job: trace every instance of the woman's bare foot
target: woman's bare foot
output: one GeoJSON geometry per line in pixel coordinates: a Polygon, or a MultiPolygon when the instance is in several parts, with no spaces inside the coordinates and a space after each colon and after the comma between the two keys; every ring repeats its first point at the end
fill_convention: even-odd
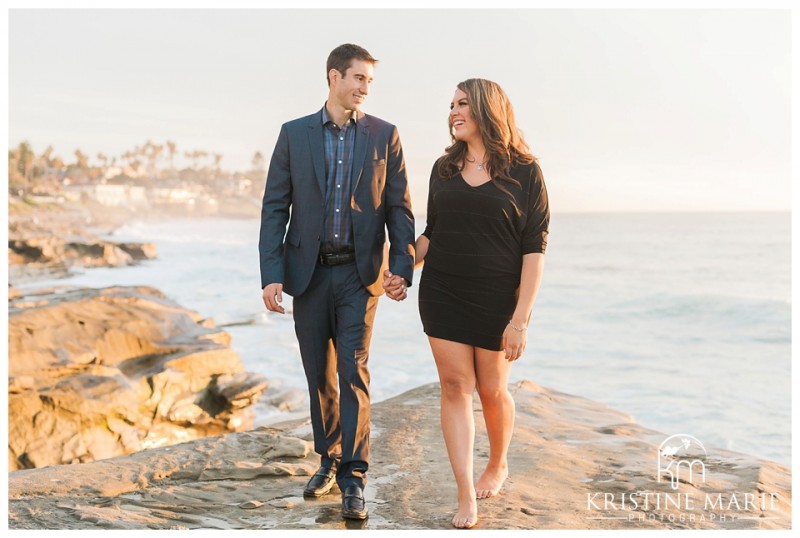
{"type": "Polygon", "coordinates": [[[476,495],[477,499],[485,499],[497,495],[501,488],[505,480],[508,476],[508,467],[506,465],[498,468],[494,467],[487,467],[482,475],[475,485],[476,495]]]}
{"type": "Polygon", "coordinates": [[[452,520],[452,525],[457,528],[469,529],[475,526],[478,522],[477,505],[474,492],[466,496],[459,496],[458,510],[452,520]]]}

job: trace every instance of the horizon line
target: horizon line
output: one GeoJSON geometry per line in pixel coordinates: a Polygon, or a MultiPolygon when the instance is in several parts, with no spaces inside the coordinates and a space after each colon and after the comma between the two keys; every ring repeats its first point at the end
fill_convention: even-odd
{"type": "MultiPolygon", "coordinates": [[[[699,214],[716,213],[726,213],[730,214],[737,213],[746,213],[750,214],[757,213],[792,213],[792,209],[685,209],[621,210],[611,209],[607,210],[601,209],[590,209],[588,210],[569,210],[551,211],[551,215],[554,214],[564,215],[587,214],[629,214],[633,215],[656,214],[674,214],[678,213],[682,214],[693,213],[699,214]]],[[[426,217],[428,213],[418,213],[414,212],[414,217],[426,217]]]]}

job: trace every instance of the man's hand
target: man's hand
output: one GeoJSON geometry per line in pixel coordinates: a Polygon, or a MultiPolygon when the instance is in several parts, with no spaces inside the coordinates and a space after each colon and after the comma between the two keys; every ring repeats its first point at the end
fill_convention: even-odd
{"type": "Polygon", "coordinates": [[[283,302],[282,293],[283,283],[271,283],[264,288],[262,296],[266,308],[270,311],[284,314],[285,312],[284,308],[279,303],[283,302]]]}
{"type": "Polygon", "coordinates": [[[406,282],[404,278],[398,275],[393,275],[388,269],[384,271],[384,278],[383,287],[388,297],[396,301],[403,301],[407,296],[407,291],[406,282]]]}

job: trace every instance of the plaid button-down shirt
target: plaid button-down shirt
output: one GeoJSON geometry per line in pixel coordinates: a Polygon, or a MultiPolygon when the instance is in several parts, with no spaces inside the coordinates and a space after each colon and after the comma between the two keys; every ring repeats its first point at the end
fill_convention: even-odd
{"type": "Polygon", "coordinates": [[[350,210],[351,186],[351,174],[357,122],[355,113],[342,127],[335,124],[328,114],[325,105],[322,110],[323,135],[324,143],[327,187],[324,226],[324,235],[320,252],[328,253],[352,251],[354,248],[352,238],[352,226],[350,210]]]}

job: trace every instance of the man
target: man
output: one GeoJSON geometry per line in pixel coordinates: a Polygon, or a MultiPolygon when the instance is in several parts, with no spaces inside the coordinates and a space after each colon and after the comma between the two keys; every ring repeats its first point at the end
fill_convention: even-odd
{"type": "Polygon", "coordinates": [[[263,201],[259,249],[263,299],[268,311],[284,313],[282,292],[292,295],[295,330],[308,384],[315,451],[321,456],[320,468],[305,487],[304,496],[318,497],[330,492],[335,479],[342,493],[343,517],[366,520],[367,510],[363,496],[369,459],[369,394],[368,349],[379,295],[385,290],[393,300],[403,300],[412,281],[414,260],[414,224],[403,153],[396,127],[359,110],[369,92],[376,61],[364,48],[347,43],[333,50],[327,60],[328,98],[321,111],[283,124],[269,167],[263,201]],[[387,228],[390,244],[387,270],[384,255],[387,228]]]}

